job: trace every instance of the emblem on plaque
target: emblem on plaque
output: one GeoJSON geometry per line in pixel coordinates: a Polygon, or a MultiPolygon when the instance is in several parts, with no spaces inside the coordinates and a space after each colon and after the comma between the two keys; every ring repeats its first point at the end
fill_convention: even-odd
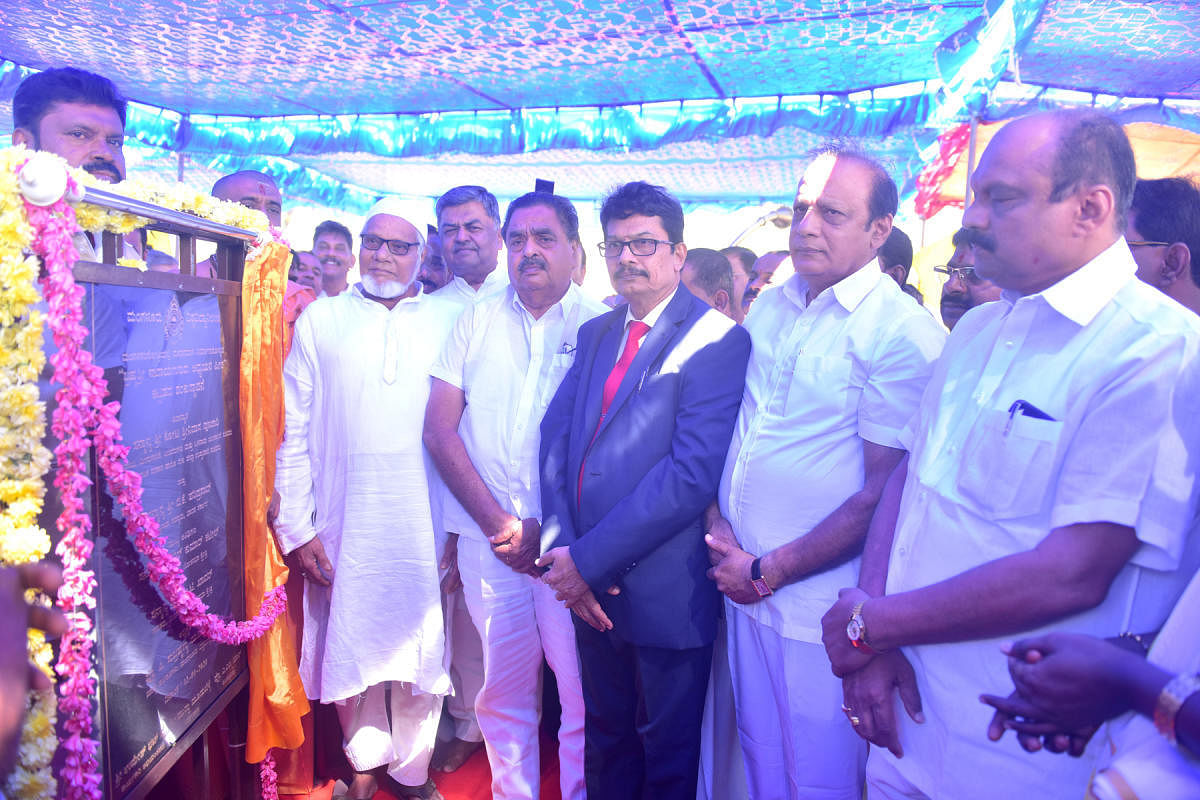
{"type": "Polygon", "coordinates": [[[165,315],[164,328],[164,339],[169,340],[177,337],[182,333],[184,320],[180,306],[176,297],[172,296],[165,315]]]}

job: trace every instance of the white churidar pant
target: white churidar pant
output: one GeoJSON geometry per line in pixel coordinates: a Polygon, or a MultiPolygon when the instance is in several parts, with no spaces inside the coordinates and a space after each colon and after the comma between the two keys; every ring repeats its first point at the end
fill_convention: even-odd
{"type": "Polygon", "coordinates": [[[337,713],[343,730],[345,754],[352,767],[360,773],[386,764],[388,774],[402,784],[413,786],[424,784],[428,779],[428,767],[436,737],[443,697],[414,691],[411,683],[387,682],[372,685],[363,693],[336,702],[337,713]],[[388,696],[390,694],[390,724],[389,719],[388,696]]]}
{"type": "Polygon", "coordinates": [[[459,564],[466,600],[482,642],[484,657],[484,681],[476,702],[476,713],[484,738],[493,777],[492,794],[496,800],[538,799],[540,786],[538,734],[541,690],[542,653],[555,673],[562,712],[559,740],[560,781],[563,800],[583,800],[586,792],[583,769],[584,745],[584,710],[578,658],[570,612],[555,599],[554,590],[532,577],[516,573],[494,556],[487,541],[465,536],[459,542],[459,564]]]}

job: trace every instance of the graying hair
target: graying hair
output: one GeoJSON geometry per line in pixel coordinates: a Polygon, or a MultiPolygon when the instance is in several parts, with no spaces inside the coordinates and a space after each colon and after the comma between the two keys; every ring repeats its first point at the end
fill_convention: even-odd
{"type": "Polygon", "coordinates": [[[501,224],[498,203],[494,195],[485,188],[477,185],[463,185],[451,189],[446,192],[436,201],[435,214],[440,227],[441,215],[445,209],[463,205],[470,202],[477,202],[481,204],[488,215],[495,223],[498,229],[501,224]]]}

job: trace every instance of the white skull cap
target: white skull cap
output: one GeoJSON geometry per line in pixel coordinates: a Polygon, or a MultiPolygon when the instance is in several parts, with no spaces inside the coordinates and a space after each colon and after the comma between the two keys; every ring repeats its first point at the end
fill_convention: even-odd
{"type": "Polygon", "coordinates": [[[366,216],[368,219],[378,214],[386,214],[407,220],[405,216],[405,203],[398,197],[390,196],[382,198],[375,203],[368,212],[366,216]]]}

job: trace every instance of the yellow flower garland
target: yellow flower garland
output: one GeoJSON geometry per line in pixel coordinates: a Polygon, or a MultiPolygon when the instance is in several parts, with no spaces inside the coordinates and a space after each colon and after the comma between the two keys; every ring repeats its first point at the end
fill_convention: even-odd
{"type": "MultiPolygon", "coordinates": [[[[44,476],[50,465],[50,453],[42,444],[45,432],[45,409],[38,396],[37,378],[45,362],[42,346],[43,313],[32,307],[41,300],[35,281],[38,273],[38,260],[25,254],[32,236],[18,188],[15,167],[27,156],[22,147],[0,153],[0,432],[0,565],[8,566],[42,560],[50,550],[50,537],[37,523],[45,492],[44,476]]],[[[53,798],[55,788],[50,766],[56,744],[54,728],[56,703],[53,691],[32,692],[20,745],[18,763],[4,790],[12,798],[53,798]]],[[[29,630],[29,657],[50,677],[53,651],[39,631],[29,630]]]]}
{"type": "MultiPolygon", "coordinates": [[[[39,261],[28,253],[33,234],[26,217],[23,199],[18,189],[17,168],[30,154],[23,146],[0,150],[0,565],[13,565],[40,560],[50,551],[50,537],[37,523],[45,492],[45,477],[52,456],[42,444],[45,433],[45,407],[38,397],[37,379],[45,363],[43,348],[43,313],[33,307],[42,299],[36,283],[39,261]]],[[[257,233],[261,242],[270,240],[269,223],[262,212],[213,198],[182,185],[131,179],[115,185],[102,184],[81,169],[70,170],[75,182],[257,233]]],[[[3,789],[6,796],[15,800],[41,800],[55,797],[56,787],[50,766],[57,744],[55,732],[56,697],[52,691],[31,692],[17,765],[3,789]]],[[[81,202],[73,202],[81,230],[126,233],[146,225],[150,220],[81,202]]],[[[30,658],[53,681],[52,650],[40,632],[30,629],[28,639],[30,658]]],[[[45,599],[29,595],[32,602],[49,602],[45,599]]]]}

